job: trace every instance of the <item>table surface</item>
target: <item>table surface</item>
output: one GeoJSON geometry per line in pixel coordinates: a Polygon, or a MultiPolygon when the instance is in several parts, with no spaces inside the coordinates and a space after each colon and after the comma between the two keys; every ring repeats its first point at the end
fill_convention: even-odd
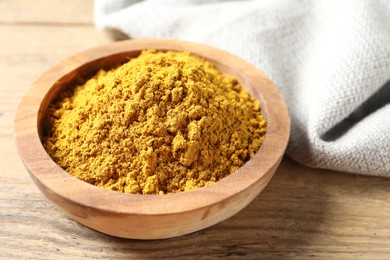
{"type": "Polygon", "coordinates": [[[18,156],[13,137],[13,121],[18,104],[25,91],[39,75],[56,62],[72,54],[111,41],[108,37],[94,28],[92,14],[92,2],[80,0],[59,1],[43,0],[28,1],[18,0],[10,1],[0,0],[0,106],[0,258],[11,259],[31,258],[35,259],[120,258],[208,258],[212,257],[304,259],[313,257],[321,259],[390,259],[390,179],[369,177],[304,167],[286,158],[265,190],[246,208],[231,218],[210,228],[184,236],[166,240],[142,241],[117,238],[102,234],[79,224],[66,216],[45,199],[33,183],[18,156]]]}

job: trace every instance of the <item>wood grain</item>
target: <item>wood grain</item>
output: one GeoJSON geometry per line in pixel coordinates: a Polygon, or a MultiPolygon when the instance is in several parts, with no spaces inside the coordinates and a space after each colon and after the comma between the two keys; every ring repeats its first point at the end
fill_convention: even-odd
{"type": "MultiPolygon", "coordinates": [[[[89,229],[68,218],[43,197],[31,180],[18,157],[13,138],[13,122],[16,109],[24,92],[41,73],[56,62],[75,52],[107,42],[105,38],[91,26],[67,26],[56,21],[74,20],[78,17],[63,17],[60,12],[50,20],[51,25],[24,24],[0,24],[0,79],[0,206],[0,259],[118,259],[193,258],[206,259],[222,257],[233,259],[241,258],[266,259],[388,259],[390,254],[390,179],[360,176],[329,171],[310,169],[299,165],[287,158],[283,160],[280,167],[267,187],[249,206],[233,217],[213,227],[180,238],[158,241],[140,241],[114,238],[89,229]],[[67,32],[78,37],[67,37],[67,32]],[[40,43],[45,47],[40,49],[40,43]]],[[[2,12],[10,12],[33,1],[0,1],[2,12]]],[[[27,10],[30,20],[40,20],[41,8],[48,8],[34,0],[35,6],[27,10]]],[[[61,10],[64,1],[51,1],[52,10],[61,10]]],[[[90,15],[83,18],[92,21],[90,15]]]]}
{"type": "Polygon", "coordinates": [[[35,24],[39,25],[46,24],[51,24],[71,26],[82,26],[91,24],[93,2],[81,0],[63,1],[62,2],[47,0],[36,0],[32,1],[18,0],[0,0],[0,24],[35,24]]]}

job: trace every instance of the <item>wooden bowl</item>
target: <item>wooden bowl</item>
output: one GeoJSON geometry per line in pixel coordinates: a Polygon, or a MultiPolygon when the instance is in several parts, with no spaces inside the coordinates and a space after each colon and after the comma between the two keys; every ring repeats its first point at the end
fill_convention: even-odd
{"type": "Polygon", "coordinates": [[[269,182],[280,162],[285,150],[289,137],[290,121],[286,104],[280,93],[273,83],[251,65],[233,55],[211,47],[192,43],[173,40],[129,40],[114,43],[85,51],[63,60],[44,73],[32,86],[25,95],[18,109],[15,122],[15,135],[19,154],[32,179],[44,195],[73,219],[89,227],[110,235],[127,238],[144,239],[158,239],[179,236],[209,227],[234,215],[250,203],[269,182]],[[68,86],[74,84],[81,78],[89,77],[100,68],[109,68],[126,62],[129,58],[138,56],[142,49],[150,49],[188,51],[198,55],[214,63],[224,74],[234,76],[238,79],[239,83],[261,102],[262,112],[268,124],[264,143],[254,157],[236,172],[216,183],[193,191],[162,195],[136,195],[106,190],[89,184],[70,175],[57,165],[46,152],[41,143],[42,119],[48,105],[57,97],[58,93],[68,86]]]}

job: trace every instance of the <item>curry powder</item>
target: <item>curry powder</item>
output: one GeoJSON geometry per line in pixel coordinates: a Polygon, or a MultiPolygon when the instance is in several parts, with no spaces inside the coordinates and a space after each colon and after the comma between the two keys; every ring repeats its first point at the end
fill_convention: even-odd
{"type": "Polygon", "coordinates": [[[182,52],[147,50],[119,67],[106,71],[102,70],[82,85],[71,88],[62,93],[56,102],[49,106],[44,119],[45,134],[43,144],[47,152],[59,166],[79,179],[103,188],[128,193],[153,194],[161,194],[187,191],[213,183],[234,172],[253,156],[262,144],[266,130],[266,123],[260,112],[260,104],[249,95],[234,78],[224,76],[213,64],[193,54],[182,52]]]}

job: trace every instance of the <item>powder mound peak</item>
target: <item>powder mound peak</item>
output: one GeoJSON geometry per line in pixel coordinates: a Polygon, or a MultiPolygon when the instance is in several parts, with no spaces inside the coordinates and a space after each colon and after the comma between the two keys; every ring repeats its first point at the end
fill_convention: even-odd
{"type": "Polygon", "coordinates": [[[129,193],[160,194],[190,190],[208,185],[225,177],[235,171],[254,155],[263,141],[265,135],[266,123],[260,112],[260,104],[249,95],[234,78],[224,76],[213,64],[192,54],[183,52],[164,52],[153,50],[142,51],[140,56],[118,67],[108,71],[101,70],[84,84],[64,91],[56,102],[49,107],[44,121],[47,132],[44,138],[44,146],[54,161],[71,174],[85,181],[100,187],[129,193]]]}

